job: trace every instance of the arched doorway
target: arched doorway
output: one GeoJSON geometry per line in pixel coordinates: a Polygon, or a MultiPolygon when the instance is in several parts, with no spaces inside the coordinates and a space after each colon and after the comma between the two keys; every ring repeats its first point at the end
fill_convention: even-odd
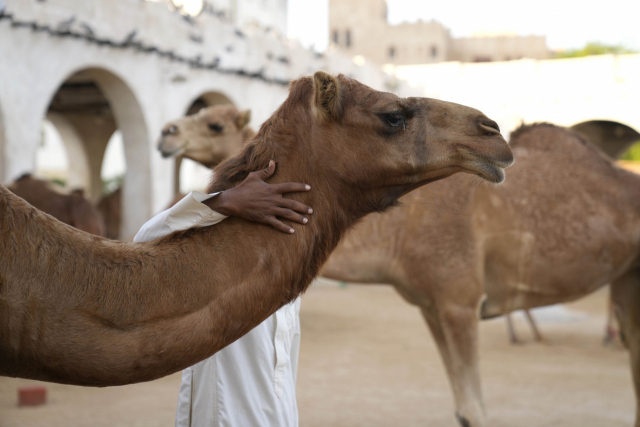
{"type": "MultiPolygon", "coordinates": [[[[177,158],[176,162],[174,180],[174,186],[175,194],[182,193],[196,189],[202,190],[202,188],[198,188],[198,184],[208,182],[211,170],[189,159],[177,158]]],[[[209,106],[230,104],[234,103],[225,95],[219,92],[209,91],[199,96],[189,104],[184,115],[192,115],[209,106]]]]}
{"type": "Polygon", "coordinates": [[[91,169],[85,146],[82,139],[71,122],[62,113],[50,112],[43,123],[42,138],[42,143],[36,154],[36,174],[51,179],[59,178],[60,183],[71,189],[83,189],[87,197],[92,198],[93,189],[91,183],[91,169]]]}
{"type": "Polygon", "coordinates": [[[640,133],[636,130],[629,126],[618,122],[606,120],[590,120],[574,125],[571,128],[585,137],[612,158],[617,159],[621,157],[633,144],[640,141],[640,133]]]}
{"type": "Polygon", "coordinates": [[[55,125],[66,147],[68,162],[68,182],[81,183],[90,199],[95,203],[103,197],[103,181],[101,175],[105,153],[110,140],[115,136],[121,135],[127,166],[124,170],[122,197],[122,222],[120,228],[120,237],[131,237],[151,215],[150,168],[148,132],[142,109],[133,92],[123,80],[107,69],[89,68],[74,73],[63,81],[52,98],[45,117],[55,125]]]}

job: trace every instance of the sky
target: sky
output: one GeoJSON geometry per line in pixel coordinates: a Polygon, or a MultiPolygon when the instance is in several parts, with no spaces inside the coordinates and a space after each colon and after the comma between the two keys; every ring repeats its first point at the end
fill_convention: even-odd
{"type": "MultiPolygon", "coordinates": [[[[580,48],[592,40],[609,44],[621,44],[640,51],[640,0],[610,0],[604,1],[582,0],[535,0],[531,1],[507,0],[441,0],[437,1],[419,0],[388,0],[389,23],[396,24],[406,21],[413,22],[419,19],[427,21],[434,19],[450,29],[454,37],[462,37],[480,33],[493,33],[508,32],[520,35],[543,35],[547,37],[547,46],[553,50],[580,48]]],[[[328,41],[328,0],[289,0],[289,36],[300,40],[303,45],[322,51],[326,49],[328,41]]]]}

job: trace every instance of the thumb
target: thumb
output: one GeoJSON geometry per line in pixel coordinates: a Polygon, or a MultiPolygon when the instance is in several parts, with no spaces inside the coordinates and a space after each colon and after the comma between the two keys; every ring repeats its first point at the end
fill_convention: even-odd
{"type": "Polygon", "coordinates": [[[275,171],[276,167],[275,161],[271,160],[270,159],[269,165],[264,169],[260,171],[259,171],[258,175],[260,179],[264,181],[265,180],[272,176],[275,171]]]}

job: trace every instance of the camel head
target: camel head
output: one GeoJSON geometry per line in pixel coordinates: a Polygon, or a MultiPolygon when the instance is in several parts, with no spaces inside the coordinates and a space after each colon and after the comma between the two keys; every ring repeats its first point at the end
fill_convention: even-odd
{"type": "Polygon", "coordinates": [[[158,149],[164,157],[186,157],[210,167],[214,167],[223,160],[239,152],[244,142],[254,134],[248,126],[251,115],[250,110],[238,111],[233,105],[219,105],[205,108],[193,115],[170,122],[164,126],[158,144],[158,149]]]}
{"type": "Polygon", "coordinates": [[[346,76],[335,77],[318,71],[314,76],[300,79],[292,83],[288,98],[271,118],[263,124],[257,135],[237,157],[221,164],[216,170],[216,179],[208,189],[218,191],[239,182],[248,172],[266,167],[270,158],[279,163],[275,179],[309,183],[314,188],[330,188],[341,197],[340,203],[353,203],[352,210],[362,213],[381,211],[392,205],[405,193],[424,184],[444,178],[458,172],[468,172],[494,183],[502,182],[505,176],[504,169],[513,163],[513,156],[496,123],[478,110],[461,105],[428,98],[401,98],[393,94],[377,91],[346,76]]]}

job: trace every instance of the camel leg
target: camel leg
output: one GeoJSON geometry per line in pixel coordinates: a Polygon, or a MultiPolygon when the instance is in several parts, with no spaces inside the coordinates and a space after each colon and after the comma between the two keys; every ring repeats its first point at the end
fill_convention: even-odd
{"type": "Polygon", "coordinates": [[[457,419],[461,427],[480,427],[485,425],[485,415],[480,386],[478,363],[478,320],[476,310],[470,307],[453,306],[435,313],[422,307],[423,315],[437,344],[446,369],[453,392],[455,400],[457,419]]]}
{"type": "Polygon", "coordinates": [[[524,309],[524,312],[530,326],[532,330],[533,335],[536,342],[542,342],[543,338],[538,329],[537,324],[535,320],[528,309],[524,309]]]}
{"type": "Polygon", "coordinates": [[[611,287],[611,294],[613,302],[617,308],[616,312],[618,316],[621,339],[623,343],[630,351],[630,358],[636,397],[636,419],[635,426],[640,427],[640,414],[637,412],[640,407],[640,269],[628,273],[613,283],[611,287]]]}
{"type": "Polygon", "coordinates": [[[613,301],[611,293],[611,289],[608,301],[608,309],[607,320],[605,328],[605,335],[603,339],[603,345],[607,346],[608,345],[613,343],[618,338],[619,334],[619,327],[615,318],[615,305],[613,301]]]}
{"type": "Polygon", "coordinates": [[[511,317],[511,313],[507,313],[506,315],[505,313],[505,319],[506,321],[508,334],[510,343],[513,344],[517,344],[520,342],[519,341],[515,332],[515,327],[514,329],[513,321],[511,317]]]}

